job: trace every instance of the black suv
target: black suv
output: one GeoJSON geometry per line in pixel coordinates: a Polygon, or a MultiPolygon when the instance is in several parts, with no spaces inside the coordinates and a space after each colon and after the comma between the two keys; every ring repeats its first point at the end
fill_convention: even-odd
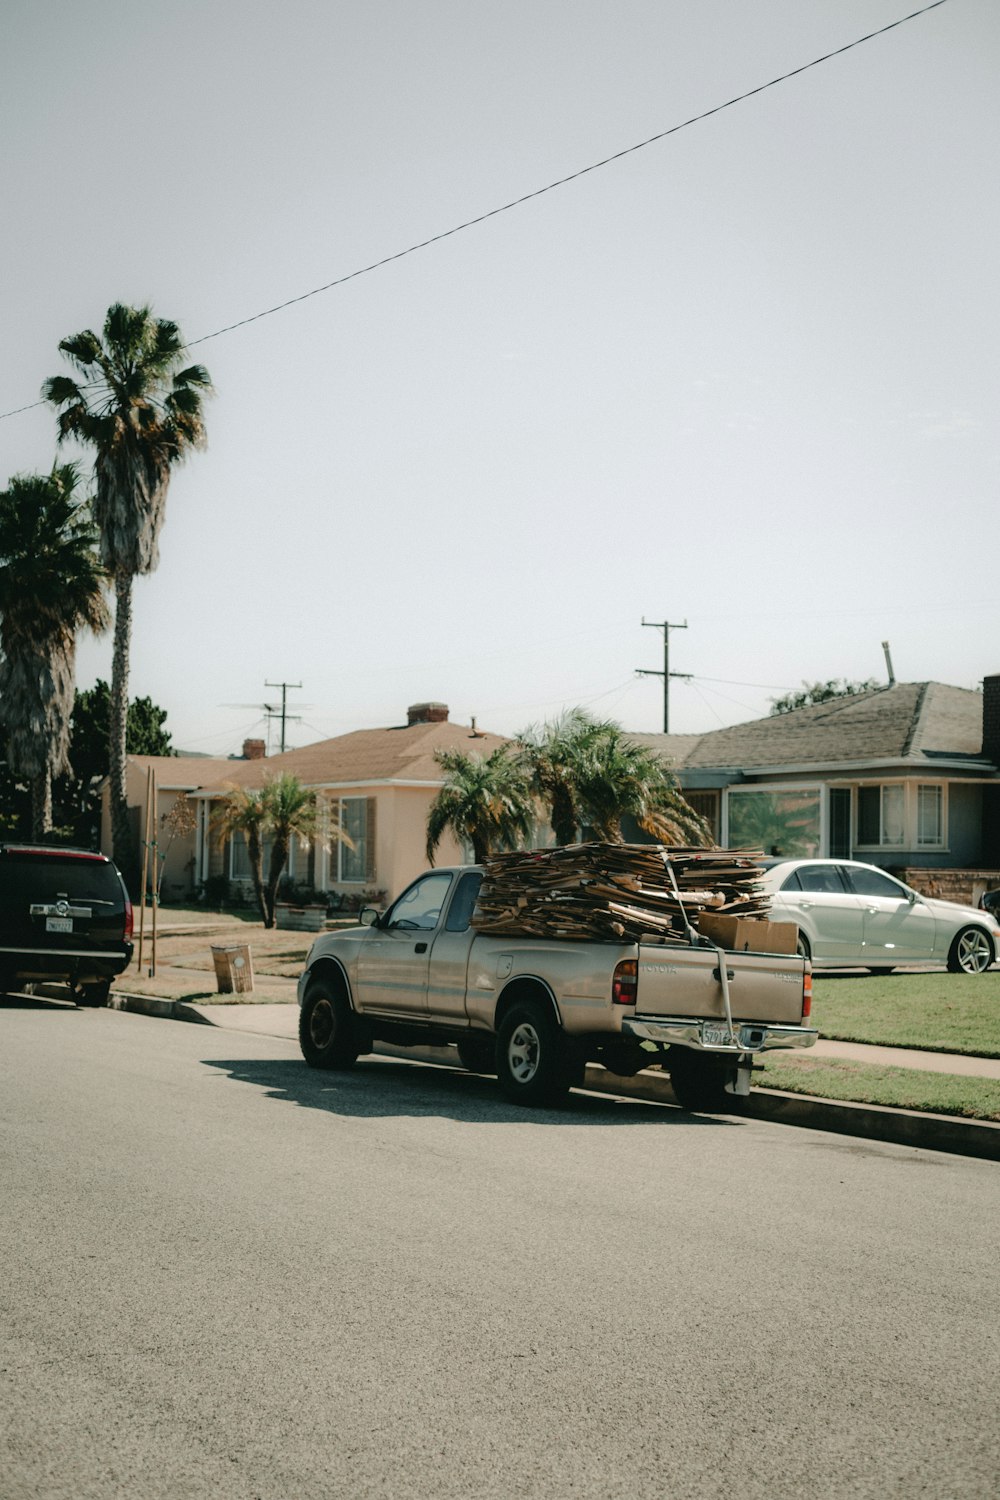
{"type": "Polygon", "coordinates": [[[53,847],[0,844],[0,993],[33,982],[66,982],[77,1005],[96,1006],[106,1003],[112,979],[128,967],[132,954],[132,906],[118,869],[106,856],[90,851],[53,847]]]}

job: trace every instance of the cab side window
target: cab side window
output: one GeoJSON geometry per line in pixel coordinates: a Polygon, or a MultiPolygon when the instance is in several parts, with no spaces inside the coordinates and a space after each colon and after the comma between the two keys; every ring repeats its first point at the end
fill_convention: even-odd
{"type": "Polygon", "coordinates": [[[387,928],[432,931],[437,925],[441,910],[451,884],[452,876],[444,873],[437,873],[424,876],[405,891],[394,904],[382,925],[387,928]]]}
{"type": "Polygon", "coordinates": [[[445,930],[452,932],[465,932],[469,927],[483,877],[482,872],[468,872],[461,877],[450,908],[445,930]]]}

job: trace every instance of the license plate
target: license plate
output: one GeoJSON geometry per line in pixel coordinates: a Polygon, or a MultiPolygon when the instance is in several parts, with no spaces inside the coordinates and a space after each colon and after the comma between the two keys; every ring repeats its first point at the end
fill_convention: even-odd
{"type": "Polygon", "coordinates": [[[729,1034],[725,1027],[704,1026],[702,1030],[702,1041],[704,1046],[725,1046],[730,1044],[729,1034]]]}
{"type": "Polygon", "coordinates": [[[72,933],[73,929],[73,923],[72,918],[66,917],[48,917],[46,920],[46,931],[56,933],[72,933]]]}

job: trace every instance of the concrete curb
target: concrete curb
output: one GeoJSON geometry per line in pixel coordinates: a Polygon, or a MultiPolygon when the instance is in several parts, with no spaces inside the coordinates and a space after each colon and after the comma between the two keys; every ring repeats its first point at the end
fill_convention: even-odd
{"type": "MultiPolygon", "coordinates": [[[[731,1112],[739,1116],[982,1159],[1000,1161],[1000,1124],[961,1118],[754,1088],[752,1094],[731,1112]]],[[[650,1071],[625,1079],[596,1065],[587,1065],[584,1087],[588,1090],[678,1106],[667,1075],[650,1071]]],[[[109,1008],[205,1025],[215,1025],[194,1003],[115,992],[110,996],[109,1008]]],[[[375,1051],[382,1055],[452,1067],[461,1067],[448,1047],[398,1048],[380,1043],[375,1051]]]]}

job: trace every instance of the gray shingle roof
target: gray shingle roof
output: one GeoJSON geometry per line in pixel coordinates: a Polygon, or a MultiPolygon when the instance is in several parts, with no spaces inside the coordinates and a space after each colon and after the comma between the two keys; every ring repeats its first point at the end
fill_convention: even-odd
{"type": "Polygon", "coordinates": [[[692,737],[636,734],[633,738],[658,750],[680,770],[798,766],[833,767],[861,761],[894,761],[908,759],[918,764],[942,758],[979,758],[982,752],[982,695],[974,691],[932,682],[904,683],[803,708],[692,737]]]}

